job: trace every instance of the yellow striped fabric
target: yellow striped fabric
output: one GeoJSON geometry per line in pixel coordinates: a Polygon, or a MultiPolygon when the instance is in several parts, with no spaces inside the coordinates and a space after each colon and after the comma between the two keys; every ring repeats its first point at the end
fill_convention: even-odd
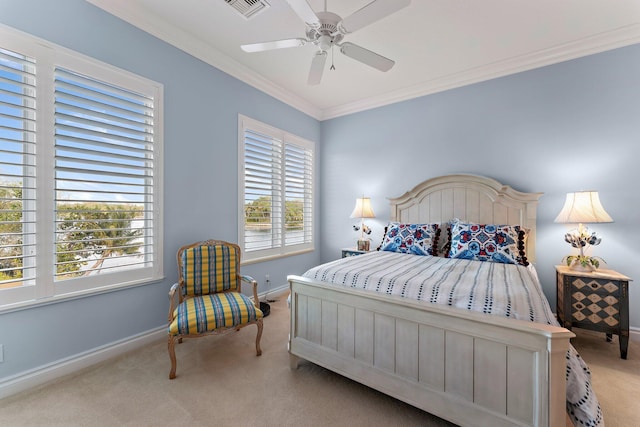
{"type": "Polygon", "coordinates": [[[179,305],[174,312],[173,319],[169,327],[169,335],[197,334],[212,331],[217,329],[234,327],[255,321],[263,317],[262,311],[255,306],[249,297],[237,292],[226,292],[190,298],[179,305]]]}
{"type": "Polygon", "coordinates": [[[230,290],[235,290],[237,287],[237,270],[238,256],[236,248],[224,245],[214,245],[212,246],[198,246],[187,249],[182,253],[182,272],[184,283],[184,295],[190,296],[199,295],[204,295],[215,292],[220,292],[230,290]]]}

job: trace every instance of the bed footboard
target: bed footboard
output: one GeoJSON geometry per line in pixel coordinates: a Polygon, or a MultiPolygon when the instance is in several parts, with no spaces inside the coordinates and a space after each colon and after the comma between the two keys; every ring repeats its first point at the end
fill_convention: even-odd
{"type": "Polygon", "coordinates": [[[524,426],[562,426],[566,424],[565,403],[565,384],[566,354],[572,333],[564,328],[503,318],[454,308],[422,303],[388,295],[328,285],[298,276],[288,276],[291,292],[291,323],[289,347],[292,369],[296,366],[298,358],[310,361],[459,425],[524,426]]]}

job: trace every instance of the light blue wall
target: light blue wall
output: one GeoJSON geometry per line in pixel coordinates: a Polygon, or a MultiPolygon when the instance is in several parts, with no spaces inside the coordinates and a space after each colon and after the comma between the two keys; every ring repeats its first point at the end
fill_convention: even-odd
{"type": "MultiPolygon", "coordinates": [[[[208,238],[237,241],[238,194],[237,179],[237,117],[240,113],[316,142],[320,142],[320,122],[239,81],[81,0],[1,0],[0,5],[0,23],[10,26],[161,83],[164,87],[164,271],[166,277],[164,281],[122,291],[0,315],[0,344],[4,344],[4,362],[0,364],[0,380],[158,327],[166,323],[168,307],[167,291],[177,277],[175,254],[181,245],[208,238]]],[[[319,262],[319,252],[243,267],[243,273],[253,275],[260,283],[259,293],[267,291],[264,281],[265,274],[270,274],[272,288],[286,285],[286,274],[300,273],[319,262]]]]}
{"type": "MultiPolygon", "coordinates": [[[[0,380],[155,328],[166,323],[167,290],[176,278],[175,253],[179,246],[207,237],[235,240],[237,224],[237,113],[243,114],[319,143],[319,220],[320,252],[247,266],[242,271],[255,276],[265,292],[264,274],[270,274],[273,288],[286,284],[286,274],[300,273],[315,264],[339,257],[341,247],[351,246],[358,236],[349,217],[355,198],[363,194],[371,197],[378,217],[370,222],[377,243],[390,212],[386,198],[400,195],[424,179],[456,171],[490,176],[523,191],[545,192],[539,205],[537,269],[550,302],[555,303],[553,267],[570,249],[561,239],[566,227],[553,223],[567,192],[582,189],[599,189],[603,205],[617,222],[592,226],[604,239],[594,252],[607,260],[612,267],[640,281],[639,251],[635,245],[640,236],[635,225],[640,199],[636,185],[640,174],[636,167],[640,139],[640,46],[625,48],[336,119],[321,123],[80,0],[1,0],[0,22],[165,84],[165,192],[164,281],[132,289],[0,315],[0,343],[4,345],[4,362],[0,364],[0,380]]],[[[632,325],[640,327],[640,292],[631,284],[632,325]]]]}
{"type": "MultiPolygon", "coordinates": [[[[602,235],[602,243],[591,253],[605,258],[610,267],[640,281],[640,229],[636,223],[640,210],[640,167],[640,44],[472,85],[324,122],[322,130],[321,184],[321,259],[326,262],[339,256],[341,247],[353,246],[359,234],[350,229],[354,222],[348,218],[356,198],[363,194],[371,197],[377,219],[366,222],[374,228],[373,243],[379,244],[384,226],[389,218],[388,197],[397,197],[425,179],[449,173],[471,173],[489,176],[524,192],[544,192],[538,211],[537,269],[547,297],[555,310],[555,275],[553,266],[572,250],[562,239],[568,227],[552,222],[562,207],[566,193],[581,190],[598,190],[604,207],[616,222],[609,224],[592,224],[591,229],[602,235]]],[[[630,283],[631,326],[640,327],[640,283],[630,283]]]]}

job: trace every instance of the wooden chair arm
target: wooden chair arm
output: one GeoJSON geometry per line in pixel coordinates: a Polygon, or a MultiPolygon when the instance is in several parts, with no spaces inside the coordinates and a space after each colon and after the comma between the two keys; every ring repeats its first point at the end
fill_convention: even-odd
{"type": "Polygon", "coordinates": [[[175,309],[174,304],[176,291],[180,289],[180,284],[176,281],[171,287],[169,291],[168,296],[170,304],[169,308],[168,319],[169,322],[173,321],[173,312],[175,309]]]}
{"type": "Polygon", "coordinates": [[[259,300],[257,290],[258,283],[257,282],[253,277],[246,275],[240,275],[240,277],[241,281],[252,284],[253,286],[253,293],[254,305],[259,308],[259,300]]]}

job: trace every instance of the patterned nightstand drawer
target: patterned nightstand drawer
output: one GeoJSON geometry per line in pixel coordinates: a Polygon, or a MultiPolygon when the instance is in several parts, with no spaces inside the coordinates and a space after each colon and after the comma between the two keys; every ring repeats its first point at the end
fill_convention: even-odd
{"type": "Polygon", "coordinates": [[[609,326],[614,327],[618,325],[620,320],[620,314],[618,308],[619,300],[610,296],[602,298],[596,294],[592,294],[587,297],[580,293],[576,293],[572,295],[572,316],[575,321],[579,322],[589,322],[595,325],[603,322],[609,326]]]}
{"type": "Polygon", "coordinates": [[[580,277],[572,277],[568,276],[567,278],[570,282],[570,289],[572,313],[573,320],[579,323],[585,322],[596,325],[602,322],[611,327],[615,327],[619,325],[620,319],[620,313],[618,308],[620,302],[619,298],[622,287],[619,281],[614,281],[603,279],[592,279],[580,277]]]}
{"type": "Polygon", "coordinates": [[[593,273],[579,272],[564,266],[556,266],[557,276],[557,314],[560,324],[566,328],[577,327],[598,331],[606,333],[608,341],[614,333],[619,336],[621,357],[626,359],[628,343],[629,330],[628,287],[629,278],[611,270],[599,270],[593,273]]]}
{"type": "Polygon", "coordinates": [[[621,291],[620,281],[603,279],[579,277],[572,277],[571,282],[572,290],[583,292],[586,294],[594,293],[604,295],[614,294],[618,295],[621,291]]]}

